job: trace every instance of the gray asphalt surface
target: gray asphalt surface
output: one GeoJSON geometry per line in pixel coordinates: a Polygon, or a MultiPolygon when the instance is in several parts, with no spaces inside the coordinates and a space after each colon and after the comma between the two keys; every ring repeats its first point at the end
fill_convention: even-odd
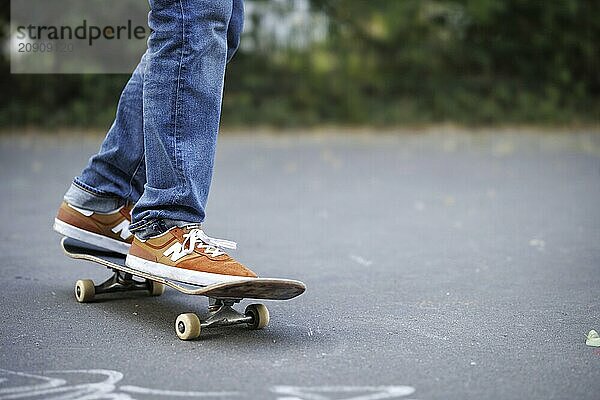
{"type": "Polygon", "coordinates": [[[176,338],[172,324],[179,313],[189,311],[204,313],[208,301],[168,290],[161,298],[133,296],[89,304],[77,304],[71,290],[76,279],[105,279],[109,272],[94,264],[70,260],[61,254],[58,235],[51,230],[54,214],[68,183],[98,146],[98,138],[21,136],[0,138],[1,266],[0,399],[17,398],[105,399],[147,398],[316,399],[600,399],[600,351],[583,344],[588,330],[600,328],[600,135],[582,131],[563,134],[449,131],[393,135],[221,136],[205,229],[209,234],[238,241],[237,257],[264,276],[302,279],[309,288],[303,296],[287,302],[266,302],[271,312],[271,324],[262,332],[233,327],[205,332],[198,341],[184,342],[176,338]]]}

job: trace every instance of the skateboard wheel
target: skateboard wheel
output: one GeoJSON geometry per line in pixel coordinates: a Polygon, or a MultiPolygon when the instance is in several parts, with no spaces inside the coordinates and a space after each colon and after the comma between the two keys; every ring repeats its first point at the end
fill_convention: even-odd
{"type": "Polygon", "coordinates": [[[267,326],[270,319],[269,312],[266,306],[262,304],[251,304],[246,307],[245,312],[246,316],[252,317],[252,322],[249,323],[249,327],[252,329],[261,329],[267,326]]]}
{"type": "Polygon", "coordinates": [[[163,294],[165,290],[165,285],[159,282],[153,281],[148,281],[149,283],[149,289],[151,296],[159,296],[163,294]]]}
{"type": "Polygon", "coordinates": [[[201,324],[199,319],[197,315],[193,313],[185,313],[178,316],[175,322],[175,329],[178,337],[182,340],[191,340],[199,337],[201,329],[201,324]]]}
{"type": "Polygon", "coordinates": [[[75,285],[75,295],[78,302],[82,303],[89,302],[93,300],[95,295],[95,286],[93,281],[88,279],[83,280],[78,280],[75,285]]]}

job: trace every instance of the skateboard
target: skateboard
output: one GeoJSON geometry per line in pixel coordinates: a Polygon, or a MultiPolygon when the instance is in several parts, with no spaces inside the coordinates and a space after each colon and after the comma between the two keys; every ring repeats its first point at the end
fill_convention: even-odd
{"type": "Polygon", "coordinates": [[[200,286],[174,281],[131,269],[125,265],[125,255],[109,251],[65,236],[61,241],[61,246],[66,255],[72,258],[86,260],[105,266],[113,272],[112,276],[98,286],[88,279],[77,281],[75,285],[75,296],[78,302],[83,303],[94,301],[96,295],[140,291],[146,291],[152,296],[161,296],[167,286],[187,295],[205,296],[209,298],[208,318],[202,321],[196,313],[183,313],[176,318],[175,329],[177,336],[183,340],[190,340],[199,337],[202,330],[210,327],[246,324],[252,329],[263,329],[269,322],[269,311],[264,304],[249,304],[243,314],[234,309],[233,305],[245,299],[287,300],[301,295],[307,287],[300,281],[284,279],[258,278],[200,286]]]}

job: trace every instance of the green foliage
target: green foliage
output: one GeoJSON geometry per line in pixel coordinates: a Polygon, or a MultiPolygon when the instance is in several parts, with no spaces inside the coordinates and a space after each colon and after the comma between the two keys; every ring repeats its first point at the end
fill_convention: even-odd
{"type": "MultiPolygon", "coordinates": [[[[451,121],[469,124],[522,123],[587,123],[600,121],[600,3],[594,0],[560,0],[547,2],[526,0],[311,0],[313,10],[326,16],[329,28],[325,40],[316,40],[303,47],[273,45],[242,48],[229,66],[223,108],[223,122],[227,125],[268,124],[278,126],[314,125],[322,123],[391,125],[451,121]]],[[[123,76],[41,76],[3,74],[0,83],[12,92],[0,100],[0,122],[1,126],[34,124],[40,125],[109,126],[119,94],[127,79],[123,76]]],[[[247,40],[260,41],[255,29],[247,34],[247,40]]]]}

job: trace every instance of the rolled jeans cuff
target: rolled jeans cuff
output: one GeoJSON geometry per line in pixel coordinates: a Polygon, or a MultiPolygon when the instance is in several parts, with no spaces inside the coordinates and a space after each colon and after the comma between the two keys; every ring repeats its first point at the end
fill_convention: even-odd
{"type": "Polygon", "coordinates": [[[160,235],[174,227],[200,228],[202,224],[166,219],[151,219],[149,220],[142,220],[129,226],[129,231],[135,234],[139,239],[145,240],[151,237],[160,235]]]}
{"type": "Polygon", "coordinates": [[[74,206],[84,209],[102,213],[107,213],[116,210],[125,204],[125,200],[110,194],[104,194],[76,180],[74,180],[64,196],[64,201],[74,206]]]}

